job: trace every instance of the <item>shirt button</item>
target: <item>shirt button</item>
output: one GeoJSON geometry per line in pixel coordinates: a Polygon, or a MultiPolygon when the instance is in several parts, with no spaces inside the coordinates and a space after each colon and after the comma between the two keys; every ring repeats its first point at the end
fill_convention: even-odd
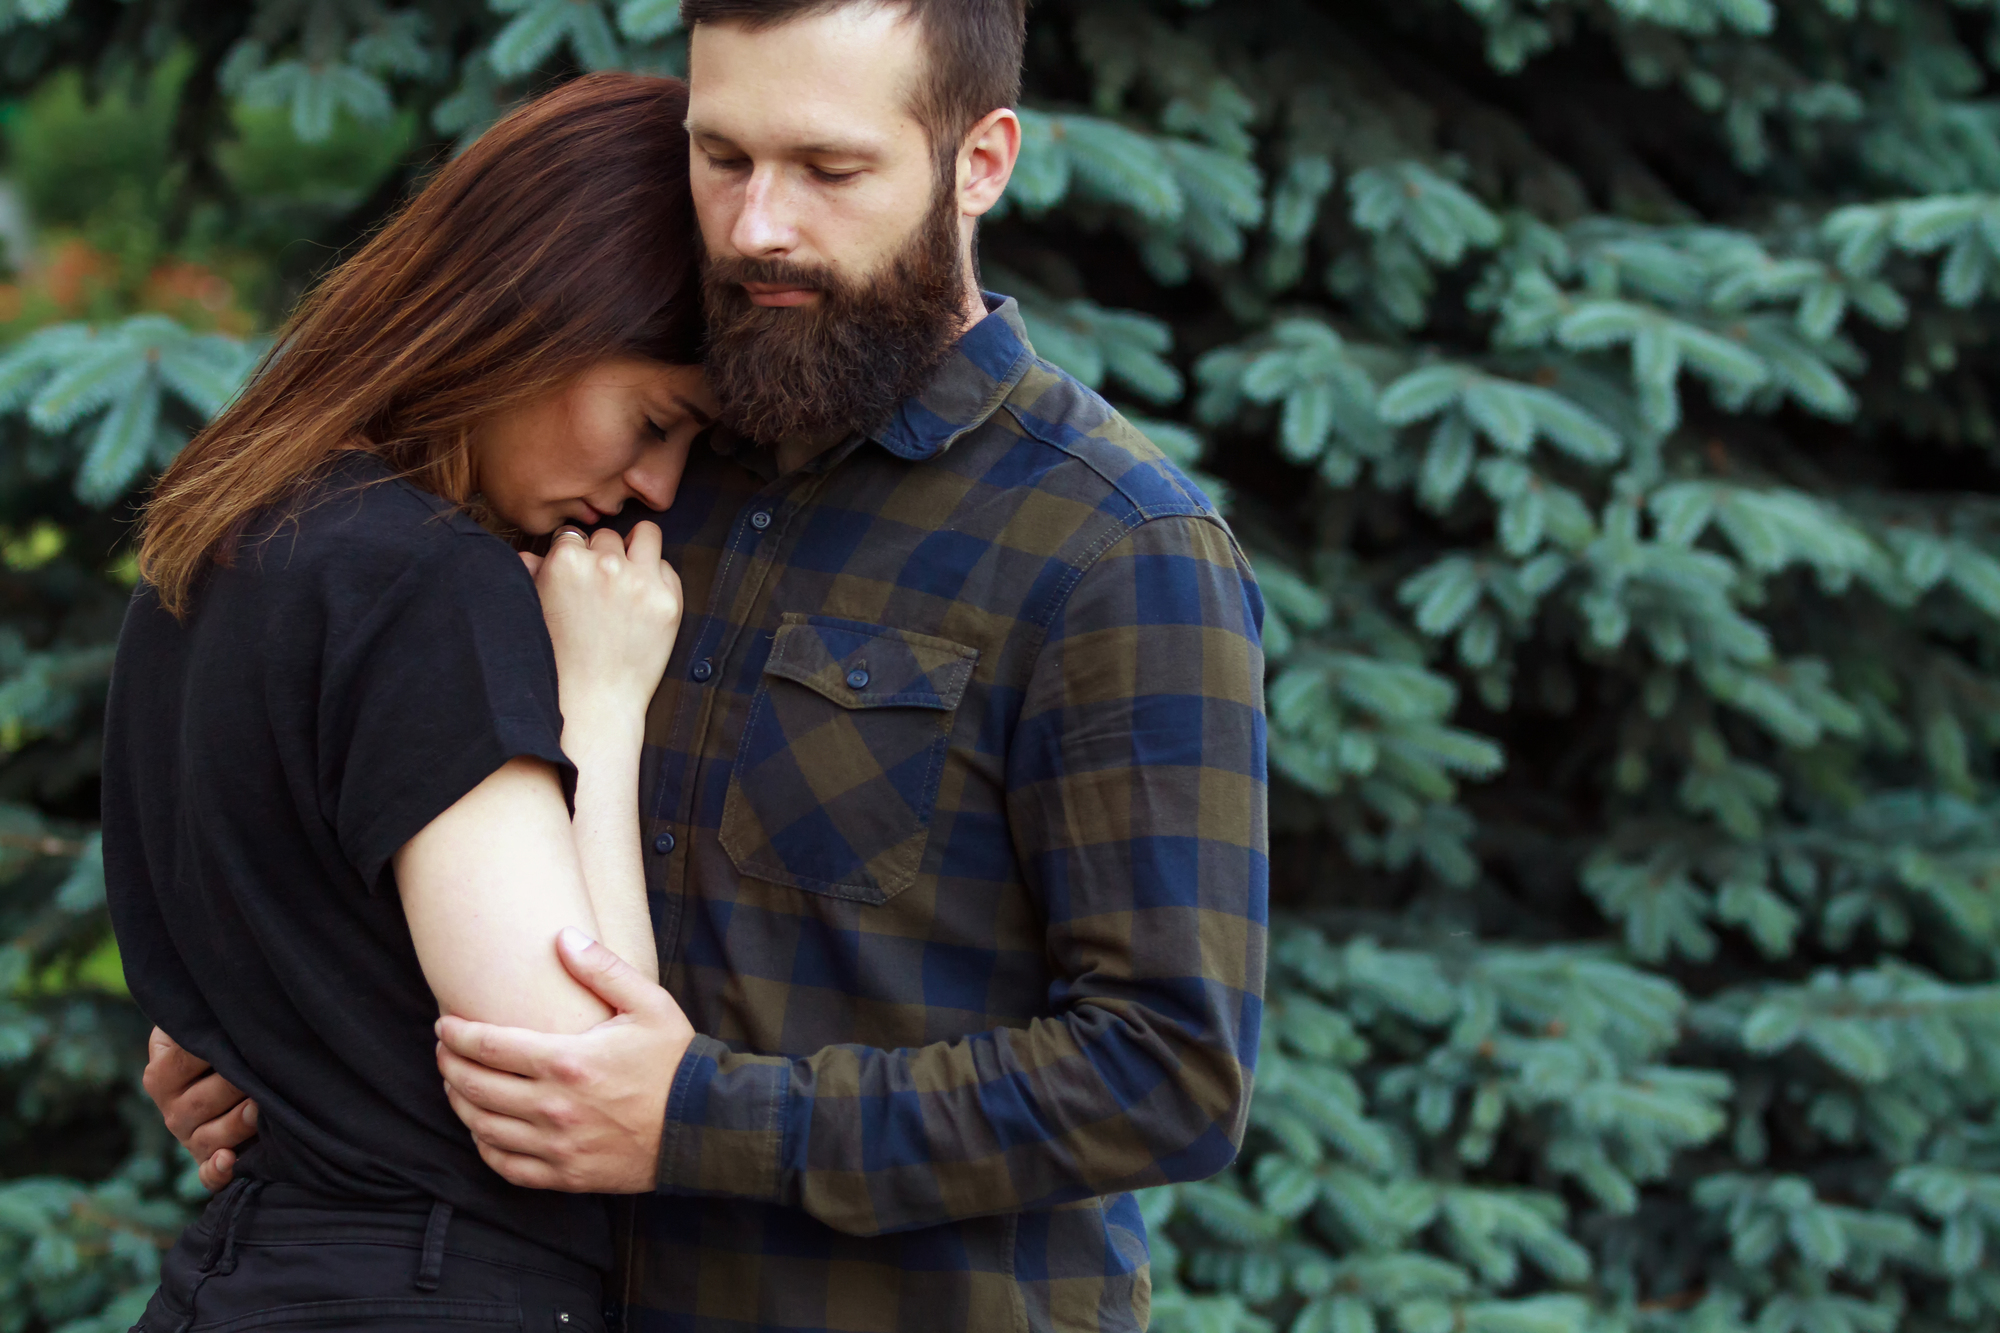
{"type": "Polygon", "coordinates": [[[674,849],[676,842],[674,835],[669,832],[663,832],[654,839],[653,846],[656,853],[663,855],[669,853],[674,849]]]}
{"type": "Polygon", "coordinates": [[[690,674],[695,681],[700,682],[708,680],[713,673],[713,665],[710,659],[703,659],[693,664],[690,674]]]}
{"type": "Polygon", "coordinates": [[[861,690],[868,685],[870,678],[869,674],[865,669],[857,668],[847,673],[846,682],[852,689],[861,690]]]}
{"type": "Polygon", "coordinates": [[[767,529],[772,521],[770,513],[763,511],[759,511],[752,514],[750,521],[752,527],[760,531],[767,529]]]}

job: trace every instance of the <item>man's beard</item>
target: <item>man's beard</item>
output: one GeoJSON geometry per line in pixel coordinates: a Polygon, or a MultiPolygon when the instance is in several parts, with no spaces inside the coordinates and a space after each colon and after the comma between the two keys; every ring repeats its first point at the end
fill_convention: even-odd
{"type": "Polygon", "coordinates": [[[878,273],[858,281],[830,268],[772,259],[710,258],[704,267],[703,286],[708,329],[706,366],[725,424],[758,443],[838,437],[884,424],[901,402],[920,393],[954,347],[964,316],[964,272],[956,210],[950,190],[943,190],[910,242],[878,273]],[[762,307],[751,302],[741,283],[793,284],[820,292],[816,303],[792,307],[762,307]]]}

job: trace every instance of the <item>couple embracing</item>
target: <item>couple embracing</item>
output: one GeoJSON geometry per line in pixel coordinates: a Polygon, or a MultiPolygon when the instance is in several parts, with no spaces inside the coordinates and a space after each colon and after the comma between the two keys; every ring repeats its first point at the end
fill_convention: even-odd
{"type": "Polygon", "coordinates": [[[1033,355],[1014,302],[979,290],[972,242],[1016,161],[1022,0],[688,0],[690,82],[611,74],[578,79],[514,112],[448,166],[301,306],[251,386],[175,461],[153,495],[109,702],[104,792],[106,876],[131,990],[158,1027],[146,1085],[217,1195],[169,1253],[139,1330],[851,1330],[855,1333],[1143,1329],[1148,1309],[1147,1238],[1131,1190],[1217,1172],[1240,1143],[1259,1028],[1266,904],[1260,601],[1241,552],[1203,495],[1100,397],[1033,355]]]}

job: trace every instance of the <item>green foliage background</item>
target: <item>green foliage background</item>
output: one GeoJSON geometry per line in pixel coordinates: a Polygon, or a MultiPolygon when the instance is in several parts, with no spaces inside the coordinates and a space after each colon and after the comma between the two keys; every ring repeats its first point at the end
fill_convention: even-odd
{"type": "MultiPolygon", "coordinates": [[[[988,283],[1021,296],[1039,349],[1109,395],[1226,497],[1268,594],[1278,933],[1253,1128],[1238,1166],[1216,1180],[1154,1193],[1156,1328],[1214,1333],[1862,1333],[2000,1328],[2000,425],[1989,389],[2000,357],[2000,6],[1989,0],[1041,0],[1032,15],[1025,151],[1006,210],[982,242],[988,283]]],[[[91,830],[102,683],[131,564],[121,545],[131,498],[237,382],[285,305],[429,165],[520,95],[585,67],[681,68],[676,0],[257,0],[0,0],[7,195],[36,227],[0,300],[0,1075],[0,1331],[122,1329],[149,1288],[155,1251],[195,1194],[135,1087],[143,1024],[120,991],[91,830]]]]}

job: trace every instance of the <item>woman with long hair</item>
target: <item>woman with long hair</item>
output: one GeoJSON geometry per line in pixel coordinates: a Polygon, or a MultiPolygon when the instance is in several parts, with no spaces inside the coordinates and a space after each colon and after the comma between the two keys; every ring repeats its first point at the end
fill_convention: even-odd
{"type": "Polygon", "coordinates": [[[649,974],[657,965],[639,858],[637,779],[644,714],[678,629],[681,595],[653,524],[582,534],[631,499],[664,510],[711,405],[699,371],[698,238],[688,194],[685,87],[676,80],[600,74],[570,83],[506,117],[454,161],[302,304],[250,386],[167,469],[143,518],[139,586],[121,635],[107,715],[103,838],[111,907],[132,992],[155,1023],[255,1100],[258,1136],[224,1189],[164,1259],[161,1284],[136,1328],[147,1333],[302,1326],[324,1329],[600,1329],[610,1230],[601,1199],[517,1189],[489,1170],[449,1105],[436,1068],[432,1027],[440,1012],[554,1032],[580,1032],[609,1013],[559,962],[557,933],[582,930],[649,974]],[[516,549],[553,532],[543,558],[516,549]]]}

